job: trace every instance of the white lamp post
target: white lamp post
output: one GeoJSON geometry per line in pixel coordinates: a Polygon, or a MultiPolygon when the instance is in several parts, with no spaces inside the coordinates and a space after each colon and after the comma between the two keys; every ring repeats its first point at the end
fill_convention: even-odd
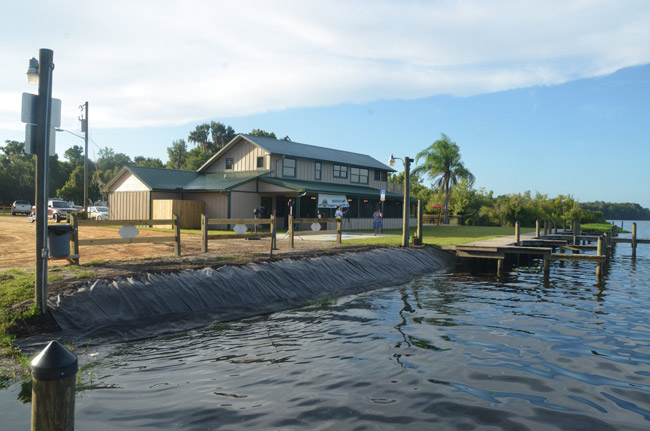
{"type": "Polygon", "coordinates": [[[402,160],[404,164],[404,183],[403,224],[402,247],[408,247],[409,243],[410,215],[410,163],[414,162],[414,159],[410,158],[407,155],[404,159],[396,158],[391,154],[387,164],[393,168],[395,165],[395,160],[402,160]]]}

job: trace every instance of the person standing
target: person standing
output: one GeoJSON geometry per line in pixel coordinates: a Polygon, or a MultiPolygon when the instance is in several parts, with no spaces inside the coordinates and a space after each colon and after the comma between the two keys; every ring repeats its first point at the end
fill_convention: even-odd
{"type": "Polygon", "coordinates": [[[373,218],[373,223],[374,235],[381,234],[383,230],[383,215],[379,207],[378,206],[372,216],[373,218]]]}
{"type": "Polygon", "coordinates": [[[338,207],[337,208],[335,212],[335,217],[343,217],[343,212],[341,207],[340,206],[338,207]]]}

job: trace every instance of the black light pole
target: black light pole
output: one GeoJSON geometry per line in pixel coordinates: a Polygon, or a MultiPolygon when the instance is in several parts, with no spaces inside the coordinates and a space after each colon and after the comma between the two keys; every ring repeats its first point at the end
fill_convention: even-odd
{"type": "Polygon", "coordinates": [[[27,72],[28,82],[35,83],[35,77],[37,73],[38,85],[36,127],[35,131],[36,155],[37,160],[35,184],[35,200],[36,212],[35,216],[36,228],[36,248],[35,301],[41,313],[45,313],[46,309],[47,285],[47,263],[49,252],[47,246],[47,234],[48,168],[48,163],[50,141],[52,78],[54,66],[53,61],[53,51],[49,49],[39,49],[39,60],[32,58],[27,72]]]}
{"type": "Polygon", "coordinates": [[[410,227],[410,163],[414,162],[414,159],[410,158],[407,155],[404,159],[396,158],[391,154],[390,158],[388,162],[389,166],[395,166],[395,160],[402,160],[404,164],[404,187],[403,189],[404,193],[403,224],[402,247],[408,247],[409,243],[410,227]]]}
{"type": "Polygon", "coordinates": [[[85,146],[84,151],[84,202],[83,204],[84,212],[87,212],[88,200],[88,102],[86,101],[84,105],[84,117],[85,117],[82,121],[82,129],[84,133],[85,146]]]}

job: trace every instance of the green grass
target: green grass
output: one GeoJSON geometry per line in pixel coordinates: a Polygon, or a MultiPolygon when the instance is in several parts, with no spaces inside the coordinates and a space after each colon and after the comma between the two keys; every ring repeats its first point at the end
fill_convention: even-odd
{"type": "MultiPolygon", "coordinates": [[[[589,230],[590,231],[595,231],[601,233],[607,232],[612,229],[613,225],[608,223],[587,223],[579,225],[583,231],[589,230]]],[[[620,228],[618,228],[618,233],[629,233],[631,232],[620,228]]]]}
{"type": "MultiPolygon", "coordinates": [[[[514,235],[515,232],[513,227],[495,227],[473,226],[423,226],[423,243],[441,246],[446,245],[453,245],[510,235],[514,235]]],[[[377,245],[397,245],[401,244],[402,229],[384,229],[384,234],[391,234],[397,236],[385,237],[374,237],[366,239],[348,239],[342,241],[346,244],[377,245]]],[[[521,228],[521,234],[534,231],[534,228],[521,228]]],[[[410,233],[412,239],[417,229],[411,228],[410,233]]],[[[373,233],[370,229],[364,233],[373,233]]]]}

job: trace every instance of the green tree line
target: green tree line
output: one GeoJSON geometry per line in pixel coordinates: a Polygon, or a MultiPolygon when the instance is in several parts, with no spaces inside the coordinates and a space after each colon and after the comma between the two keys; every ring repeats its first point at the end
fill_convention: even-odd
{"type": "Polygon", "coordinates": [[[591,211],[597,211],[602,212],[605,218],[609,220],[650,220],[650,209],[645,208],[636,203],[616,203],[598,201],[594,202],[580,203],[581,208],[591,211]]]}
{"type": "MultiPolygon", "coordinates": [[[[95,202],[102,198],[100,190],[109,181],[125,166],[132,165],[150,167],[189,170],[196,170],[238,134],[234,129],[219,122],[211,122],[198,125],[186,138],[194,147],[189,149],[184,139],[175,140],[167,149],[169,160],[165,164],[158,158],[138,156],[132,158],[124,153],[117,153],[109,147],[100,148],[96,161],[88,160],[88,181],[89,185],[88,196],[90,201],[95,202]]],[[[35,188],[35,156],[24,152],[24,143],[8,139],[4,146],[0,146],[0,204],[9,205],[15,200],[26,200],[34,204],[35,188]]],[[[79,205],[83,205],[84,169],[84,155],[82,146],[74,146],[65,151],[62,161],[58,155],[51,156],[48,162],[49,197],[56,196],[75,203],[79,205]]],[[[277,139],[275,133],[259,129],[254,129],[248,134],[277,139]]],[[[287,135],[282,140],[291,140],[287,135]]]]}

